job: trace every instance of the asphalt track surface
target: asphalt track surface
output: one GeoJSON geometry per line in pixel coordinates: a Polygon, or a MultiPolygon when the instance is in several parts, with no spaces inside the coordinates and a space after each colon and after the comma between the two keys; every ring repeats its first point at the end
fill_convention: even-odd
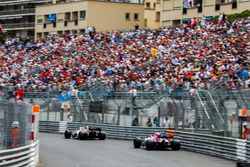
{"type": "Polygon", "coordinates": [[[40,143],[40,167],[236,167],[236,163],[232,161],[210,156],[181,150],[182,151],[147,151],[144,149],[133,149],[132,141],[122,140],[115,140],[107,139],[103,141],[95,140],[83,140],[83,141],[72,139],[64,139],[63,135],[53,134],[39,133],[40,143]]]}

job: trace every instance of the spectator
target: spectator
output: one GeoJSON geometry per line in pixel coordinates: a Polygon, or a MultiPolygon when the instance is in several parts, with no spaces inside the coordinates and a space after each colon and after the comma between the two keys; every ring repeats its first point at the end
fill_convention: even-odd
{"type": "Polygon", "coordinates": [[[153,123],[152,125],[151,117],[150,119],[149,117],[146,123],[147,127],[152,127],[153,123]]]}
{"type": "Polygon", "coordinates": [[[135,100],[137,95],[137,89],[136,91],[135,87],[132,87],[132,88],[129,93],[130,93],[130,94],[132,98],[132,104],[135,104],[135,100]]]}
{"type": "Polygon", "coordinates": [[[176,89],[183,88],[190,91],[194,96],[197,89],[210,89],[223,82],[228,89],[237,88],[249,88],[249,74],[250,58],[249,59],[250,50],[249,31],[250,19],[236,20],[231,23],[222,17],[218,20],[222,20],[219,26],[208,21],[204,26],[199,26],[197,19],[192,22],[179,27],[164,28],[155,31],[151,30],[100,32],[95,32],[94,28],[90,27],[87,33],[79,35],[73,34],[66,34],[62,36],[54,35],[49,35],[45,38],[34,42],[28,39],[23,41],[18,38],[7,38],[3,44],[0,44],[0,86],[30,91],[34,90],[45,91],[58,90],[58,91],[74,89],[79,92],[84,91],[101,82],[112,95],[113,90],[125,91],[137,89],[155,90],[160,93],[167,89],[170,94],[176,89]],[[153,49],[155,54],[151,55],[153,49]]]}
{"type": "Polygon", "coordinates": [[[138,118],[137,117],[133,119],[135,120],[132,121],[132,126],[139,126],[138,118]]]}
{"type": "Polygon", "coordinates": [[[242,138],[243,140],[247,140],[247,123],[245,123],[247,122],[243,123],[243,131],[242,138]]]}
{"type": "Polygon", "coordinates": [[[163,127],[168,128],[170,128],[170,122],[168,118],[167,116],[163,122],[163,127]]]}
{"type": "Polygon", "coordinates": [[[154,123],[155,127],[160,127],[160,122],[158,118],[156,116],[153,120],[153,125],[154,123]]]}

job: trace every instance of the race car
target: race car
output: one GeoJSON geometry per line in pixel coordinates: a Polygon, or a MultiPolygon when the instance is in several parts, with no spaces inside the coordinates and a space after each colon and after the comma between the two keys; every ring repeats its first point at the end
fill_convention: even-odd
{"type": "Polygon", "coordinates": [[[101,131],[101,130],[102,129],[93,127],[87,126],[80,126],[79,129],[78,129],[74,131],[68,130],[70,129],[65,130],[64,135],[65,139],[68,139],[72,137],[74,139],[85,140],[90,139],[94,139],[105,140],[106,138],[106,133],[101,131]]]}
{"type": "Polygon", "coordinates": [[[143,139],[143,138],[138,137],[133,140],[134,148],[137,148],[146,147],[146,150],[152,150],[163,149],[170,148],[173,150],[180,150],[181,147],[180,140],[174,139],[174,136],[166,134],[167,133],[161,133],[157,132],[153,134],[143,139]]]}

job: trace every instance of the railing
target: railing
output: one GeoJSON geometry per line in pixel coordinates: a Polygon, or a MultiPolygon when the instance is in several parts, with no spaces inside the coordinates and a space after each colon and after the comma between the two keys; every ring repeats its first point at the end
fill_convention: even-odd
{"type": "Polygon", "coordinates": [[[35,23],[33,22],[29,23],[18,23],[4,24],[2,25],[4,29],[8,29],[19,28],[29,28],[27,27],[34,28],[35,27],[35,23]]]}
{"type": "MultiPolygon", "coordinates": [[[[180,131],[176,131],[176,138],[181,140],[181,148],[186,150],[208,154],[215,156],[226,158],[233,160],[245,161],[249,160],[250,154],[250,142],[238,139],[232,138],[227,138],[218,136],[188,132],[180,131]]],[[[124,139],[131,140],[138,136],[145,137],[155,132],[164,132],[168,129],[164,128],[157,128],[133,127],[121,126],[106,124],[98,124],[84,123],[86,125],[94,126],[100,128],[106,132],[108,138],[117,139],[124,139]]],[[[68,123],[64,121],[56,122],[40,121],[40,132],[55,133],[63,133],[67,127],[72,130],[76,129],[83,124],[82,122],[72,122],[68,123]]]]}
{"type": "Polygon", "coordinates": [[[21,4],[34,3],[42,3],[49,2],[52,0],[2,0],[0,3],[1,7],[3,5],[12,5],[13,3],[13,5],[17,4],[21,4]]]}
{"type": "Polygon", "coordinates": [[[35,14],[35,8],[31,9],[24,9],[14,10],[10,10],[0,11],[0,16],[3,17],[6,15],[15,15],[26,14],[30,13],[35,14]]]}
{"type": "Polygon", "coordinates": [[[38,165],[39,159],[39,141],[38,141],[26,146],[20,147],[13,149],[0,150],[0,166],[9,167],[11,166],[14,167],[24,166],[29,167],[35,167],[38,165]]]}

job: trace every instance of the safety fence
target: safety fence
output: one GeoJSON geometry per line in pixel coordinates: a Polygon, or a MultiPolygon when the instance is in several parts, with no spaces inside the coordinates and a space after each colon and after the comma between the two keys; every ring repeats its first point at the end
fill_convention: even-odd
{"type": "Polygon", "coordinates": [[[30,136],[31,136],[32,126],[32,113],[31,108],[32,107],[27,104],[23,103],[19,103],[7,101],[0,101],[0,150],[5,149],[21,147],[29,144],[32,142],[30,136]]]}
{"type": "MultiPolygon", "coordinates": [[[[233,160],[243,161],[247,161],[250,157],[250,142],[245,141],[240,139],[232,138],[227,138],[218,136],[188,132],[178,131],[177,129],[176,134],[176,138],[181,140],[182,149],[211,155],[226,158],[233,160]]],[[[73,130],[77,129],[81,125],[86,125],[98,127],[107,133],[107,137],[113,139],[120,139],[131,140],[138,136],[145,137],[155,132],[166,132],[167,128],[162,128],[154,127],[150,128],[142,127],[132,127],[121,126],[106,124],[98,124],[77,122],[73,122],[59,121],[61,122],[53,121],[40,121],[40,125],[39,130],[40,132],[53,133],[63,133],[66,128],[73,130]]]]}
{"type": "Polygon", "coordinates": [[[0,102],[0,166],[3,167],[35,167],[38,165],[39,157],[39,145],[38,134],[39,114],[34,112],[33,108],[30,104],[23,102],[19,102],[9,101],[2,99],[0,102]]]}
{"type": "Polygon", "coordinates": [[[7,167],[24,167],[22,166],[29,167],[35,167],[38,165],[39,161],[39,141],[37,141],[25,146],[12,149],[0,150],[0,166],[7,167]]]}

